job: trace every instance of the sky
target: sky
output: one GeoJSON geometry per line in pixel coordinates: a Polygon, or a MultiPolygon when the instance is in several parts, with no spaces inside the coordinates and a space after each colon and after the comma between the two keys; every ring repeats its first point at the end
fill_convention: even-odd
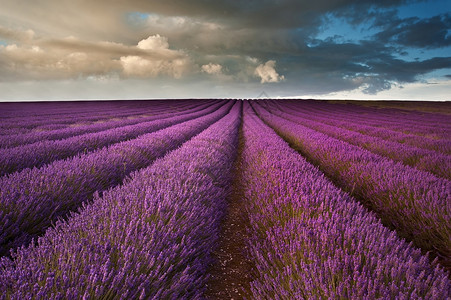
{"type": "Polygon", "coordinates": [[[184,98],[255,98],[263,93],[272,98],[294,97],[326,99],[376,99],[451,100],[451,0],[412,1],[392,0],[369,1],[365,0],[232,0],[131,0],[127,1],[87,0],[0,0],[0,101],[34,100],[123,99],[184,98]]]}

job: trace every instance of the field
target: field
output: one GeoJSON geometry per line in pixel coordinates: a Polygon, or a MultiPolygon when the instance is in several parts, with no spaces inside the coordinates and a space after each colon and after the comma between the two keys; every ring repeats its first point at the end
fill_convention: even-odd
{"type": "Polygon", "coordinates": [[[0,103],[0,299],[384,299],[450,299],[451,293],[451,103],[287,100],[211,100],[199,100],[0,103]]]}

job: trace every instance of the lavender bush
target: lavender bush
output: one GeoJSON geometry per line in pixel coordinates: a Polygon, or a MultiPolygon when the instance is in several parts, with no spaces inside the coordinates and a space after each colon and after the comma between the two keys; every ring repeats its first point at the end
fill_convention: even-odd
{"type": "MultiPolygon", "coordinates": [[[[341,104],[336,103],[332,104],[322,102],[320,103],[313,101],[289,101],[277,106],[283,111],[289,113],[301,114],[306,117],[322,118],[322,122],[326,122],[334,121],[329,125],[343,126],[351,130],[368,131],[373,135],[386,139],[432,150],[440,151],[444,153],[451,154],[451,148],[449,136],[451,135],[451,124],[448,117],[442,114],[421,114],[410,112],[395,110],[381,110],[386,112],[382,113],[380,109],[361,107],[357,105],[341,104]],[[406,115],[414,115],[406,119],[406,115]]],[[[275,104],[280,103],[268,100],[268,104],[275,104]]]]}
{"type": "Polygon", "coordinates": [[[397,237],[395,233],[384,227],[373,213],[369,212],[353,198],[337,188],[316,168],[305,160],[273,131],[254,115],[249,105],[244,114],[243,135],[245,143],[240,168],[243,172],[246,209],[250,218],[249,243],[250,255],[256,264],[257,273],[253,282],[251,299],[446,299],[450,295],[451,287],[448,275],[436,262],[430,263],[427,256],[422,256],[421,252],[397,237]]]}
{"type": "MultiPolygon", "coordinates": [[[[244,121],[242,125],[242,101],[205,100],[88,102],[81,106],[71,103],[0,104],[0,146],[23,145],[0,150],[0,155],[17,152],[6,157],[0,156],[0,192],[0,254],[7,255],[0,258],[0,299],[203,299],[211,264],[216,262],[212,255],[222,238],[233,241],[229,218],[224,218],[229,208],[227,199],[234,179],[234,200],[241,193],[244,201],[235,202],[247,215],[247,258],[253,263],[251,287],[243,289],[248,299],[451,299],[449,272],[451,252],[450,236],[451,182],[421,169],[447,177],[431,164],[433,157],[440,158],[441,169],[450,171],[447,153],[450,148],[451,123],[442,114],[313,101],[275,100],[249,101],[244,103],[244,121]],[[232,169],[238,149],[240,135],[239,176],[232,178],[232,169]]],[[[227,273],[239,272],[232,268],[227,273]]]]}
{"type": "Polygon", "coordinates": [[[116,117],[119,112],[124,112],[137,111],[141,113],[160,107],[165,107],[165,110],[173,111],[184,107],[191,100],[165,101],[107,101],[98,102],[94,101],[83,102],[81,106],[79,102],[60,102],[56,105],[51,102],[29,103],[0,103],[0,109],[2,113],[0,116],[0,134],[7,133],[2,130],[9,130],[12,134],[34,130],[44,130],[62,128],[81,122],[93,122],[116,117]]]}
{"type": "Polygon", "coordinates": [[[262,118],[297,149],[320,167],[323,172],[332,178],[341,186],[356,195],[381,218],[384,224],[396,229],[400,236],[412,241],[419,247],[426,251],[433,251],[445,266],[451,267],[451,181],[436,177],[429,173],[420,171],[375,154],[361,148],[336,139],[269,113],[260,106],[253,105],[262,118]]]}
{"type": "Polygon", "coordinates": [[[88,154],[84,154],[62,161],[58,161],[39,169],[27,169],[0,179],[0,184],[2,188],[0,192],[0,254],[5,255],[10,248],[14,248],[29,243],[32,237],[42,234],[44,230],[60,217],[77,208],[82,202],[91,198],[94,192],[103,190],[120,183],[125,176],[131,172],[148,165],[154,160],[180,145],[189,138],[195,135],[226,114],[231,106],[231,102],[212,113],[156,132],[143,135],[139,138],[113,145],[88,154]]]}
{"type": "MultiPolygon", "coordinates": [[[[310,113],[308,118],[298,114],[294,115],[285,113],[275,109],[269,109],[270,112],[288,120],[293,121],[302,125],[333,137],[361,147],[375,153],[417,168],[417,169],[426,171],[451,180],[451,156],[434,151],[415,147],[395,142],[387,141],[381,138],[360,133],[359,125],[355,125],[357,132],[345,129],[335,125],[324,124],[322,118],[318,114],[312,115],[310,113]]],[[[336,124],[332,118],[326,123],[336,124]]],[[[451,146],[451,140],[447,143],[451,146]]]]}
{"type": "MultiPolygon", "coordinates": [[[[110,115],[108,119],[104,120],[100,119],[92,123],[84,124],[84,121],[76,118],[72,119],[76,126],[66,127],[54,130],[38,131],[34,131],[23,134],[17,134],[4,136],[0,136],[0,148],[10,148],[46,140],[59,140],[87,133],[93,133],[102,131],[117,127],[121,127],[156,120],[166,116],[168,116],[168,108],[162,105],[160,107],[155,105],[152,109],[142,110],[144,109],[139,109],[132,111],[117,110],[115,115],[110,115]]],[[[211,105],[210,103],[201,105],[197,102],[193,102],[190,108],[184,109],[180,111],[176,111],[171,115],[174,116],[184,114],[193,111],[200,110],[211,105]]],[[[75,116],[79,115],[75,111],[75,116]]],[[[32,121],[34,119],[28,119],[32,121]]]]}
{"type": "Polygon", "coordinates": [[[70,299],[74,298],[159,299],[193,299],[201,297],[206,279],[206,267],[210,259],[210,254],[216,243],[220,222],[226,204],[225,199],[229,191],[230,173],[237,148],[240,107],[238,102],[228,115],[176,150],[158,160],[151,166],[133,174],[124,185],[108,191],[101,197],[97,197],[92,204],[86,205],[66,222],[59,222],[31,247],[19,249],[12,260],[3,258],[0,264],[0,288],[5,299],[70,299]]]}
{"type": "Polygon", "coordinates": [[[159,119],[152,121],[135,124],[122,127],[117,127],[104,131],[84,134],[69,138],[55,141],[47,140],[8,149],[0,149],[0,175],[4,175],[27,168],[38,167],[56,160],[73,156],[81,152],[87,152],[122,141],[135,138],[141,135],[161,129],[211,112],[219,108],[225,102],[222,102],[212,107],[209,107],[200,111],[188,112],[182,115],[174,116],[169,112],[164,115],[160,115],[159,119]]]}

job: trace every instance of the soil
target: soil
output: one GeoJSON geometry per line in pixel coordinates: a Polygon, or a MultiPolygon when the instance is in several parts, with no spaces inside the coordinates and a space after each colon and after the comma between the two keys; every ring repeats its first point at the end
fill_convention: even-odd
{"type": "Polygon", "coordinates": [[[252,271],[253,265],[247,258],[246,252],[247,247],[246,242],[248,238],[247,231],[248,222],[242,190],[240,192],[240,174],[238,166],[241,158],[241,152],[239,148],[237,162],[235,166],[235,172],[234,181],[232,185],[232,192],[228,200],[228,211],[222,224],[222,230],[220,234],[218,248],[212,253],[216,263],[211,265],[209,273],[211,277],[207,284],[205,296],[208,299],[250,299],[250,284],[252,277],[252,271]]]}

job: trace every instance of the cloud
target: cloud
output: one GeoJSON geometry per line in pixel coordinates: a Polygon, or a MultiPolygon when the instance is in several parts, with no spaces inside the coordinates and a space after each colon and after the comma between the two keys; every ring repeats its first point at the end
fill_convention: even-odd
{"type": "Polygon", "coordinates": [[[182,59],[178,59],[169,61],[155,60],[146,59],[138,56],[127,56],[125,57],[121,57],[120,61],[122,65],[125,76],[130,77],[141,77],[145,78],[148,77],[153,78],[159,75],[168,75],[175,78],[180,78],[187,69],[188,65],[187,61],[182,59]]]}
{"type": "Polygon", "coordinates": [[[273,60],[269,60],[264,64],[260,64],[255,70],[255,75],[261,78],[261,83],[267,83],[265,82],[271,83],[280,82],[280,81],[285,79],[283,75],[281,76],[276,72],[275,68],[276,62],[273,60]]]}
{"type": "Polygon", "coordinates": [[[124,77],[155,77],[161,75],[165,75],[175,78],[180,78],[190,67],[191,63],[189,57],[182,51],[169,49],[169,44],[167,38],[157,35],[142,40],[135,46],[128,46],[120,43],[104,42],[85,42],[73,37],[58,39],[42,39],[32,40],[22,45],[12,44],[5,46],[0,46],[0,78],[7,81],[16,80],[70,78],[93,76],[113,76],[120,75],[124,77]]]}
{"type": "Polygon", "coordinates": [[[55,78],[77,78],[81,76],[108,74],[112,73],[120,67],[117,61],[111,59],[107,56],[94,53],[88,53],[81,51],[64,51],[57,49],[47,49],[36,45],[24,46],[19,46],[15,44],[5,46],[0,46],[0,79],[5,81],[26,80],[34,79],[39,80],[45,80],[55,78]]]}
{"type": "MultiPolygon", "coordinates": [[[[222,0],[207,3],[203,0],[183,1],[176,0],[84,1],[68,1],[37,0],[32,2],[9,0],[0,0],[2,7],[0,11],[0,81],[7,82],[54,80],[82,80],[88,78],[155,81],[165,79],[169,85],[183,89],[199,80],[206,93],[215,83],[223,89],[236,89],[250,96],[261,93],[261,83],[278,82],[265,88],[271,96],[308,93],[317,94],[354,90],[364,93],[374,94],[393,89],[398,85],[417,82],[430,72],[450,67],[450,55],[446,52],[451,46],[449,31],[451,18],[449,13],[426,17],[400,18],[400,6],[422,1],[410,0],[332,0],[305,1],[289,0],[236,1],[222,0]],[[318,39],[328,25],[338,18],[357,31],[364,27],[370,30],[366,37],[361,33],[358,38],[341,39],[318,39]]],[[[446,2],[435,0],[434,4],[446,2]]]]}
{"type": "Polygon", "coordinates": [[[161,74],[169,75],[175,78],[180,78],[189,68],[190,62],[188,57],[181,51],[170,50],[167,38],[159,35],[154,35],[142,40],[138,43],[137,48],[152,52],[153,53],[159,53],[164,54],[165,59],[159,59],[151,57],[131,55],[129,56],[122,56],[120,59],[123,69],[125,75],[129,77],[155,77],[161,74]]]}
{"type": "Polygon", "coordinates": [[[35,35],[34,31],[30,29],[24,31],[16,30],[15,30],[1,26],[0,27],[0,38],[13,41],[20,41],[24,42],[29,41],[33,39],[35,35]]]}
{"type": "Polygon", "coordinates": [[[168,49],[169,47],[168,39],[157,34],[158,35],[148,37],[147,39],[142,40],[138,43],[137,48],[147,50],[155,50],[168,49]]]}
{"type": "Polygon", "coordinates": [[[222,73],[222,67],[220,64],[216,64],[210,63],[207,65],[202,65],[202,67],[201,68],[203,72],[213,75],[217,75],[222,73]]]}
{"type": "Polygon", "coordinates": [[[435,100],[444,101],[442,100],[451,101],[451,80],[441,80],[433,85],[426,83],[420,82],[408,83],[404,85],[395,85],[389,90],[384,90],[376,94],[370,94],[363,92],[363,88],[358,88],[351,91],[343,91],[332,93],[326,97],[321,97],[319,98],[338,99],[343,99],[378,100],[397,99],[404,100],[402,99],[415,100],[435,100]]]}
{"type": "Polygon", "coordinates": [[[405,46],[430,49],[451,46],[451,37],[448,33],[451,29],[451,14],[449,13],[444,14],[425,19],[421,19],[416,17],[404,19],[402,20],[395,17],[390,22],[378,23],[379,26],[384,27],[384,30],[377,34],[376,37],[381,43],[385,43],[390,42],[405,46]]]}

